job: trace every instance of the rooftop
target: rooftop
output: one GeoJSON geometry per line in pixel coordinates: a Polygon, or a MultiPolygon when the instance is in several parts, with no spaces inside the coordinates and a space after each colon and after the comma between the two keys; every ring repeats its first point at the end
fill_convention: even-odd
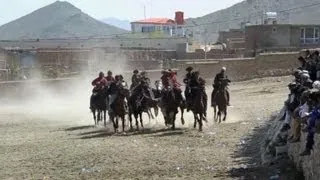
{"type": "Polygon", "coordinates": [[[150,19],[146,19],[133,22],[131,23],[135,23],[148,24],[174,24],[175,22],[174,20],[167,18],[148,18],[150,19]]]}

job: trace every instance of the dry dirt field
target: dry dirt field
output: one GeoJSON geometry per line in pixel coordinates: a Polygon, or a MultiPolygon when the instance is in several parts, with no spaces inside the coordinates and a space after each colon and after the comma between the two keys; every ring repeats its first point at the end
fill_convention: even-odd
{"type": "MultiPolygon", "coordinates": [[[[219,124],[213,122],[212,108],[209,109],[209,123],[205,124],[203,133],[192,127],[193,120],[191,112],[186,114],[187,125],[182,126],[177,120],[178,129],[174,131],[166,129],[160,115],[157,120],[149,120],[145,117],[145,130],[137,132],[128,132],[124,134],[113,134],[111,128],[97,127],[92,127],[93,121],[88,106],[87,100],[81,100],[75,101],[66,99],[60,101],[57,96],[34,103],[26,103],[14,104],[0,108],[0,179],[115,179],[239,179],[267,179],[276,172],[260,166],[259,144],[265,131],[264,124],[270,115],[281,108],[287,96],[287,85],[291,79],[287,77],[267,78],[235,83],[231,84],[231,102],[233,106],[229,108],[229,116],[226,122],[219,124]]],[[[209,97],[212,89],[207,88],[209,97]]]]}

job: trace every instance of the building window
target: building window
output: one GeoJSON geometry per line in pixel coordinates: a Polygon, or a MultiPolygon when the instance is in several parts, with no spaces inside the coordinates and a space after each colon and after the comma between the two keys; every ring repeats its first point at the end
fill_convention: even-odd
{"type": "Polygon", "coordinates": [[[145,33],[154,32],[155,30],[155,26],[143,26],[142,28],[142,32],[145,33]]]}
{"type": "Polygon", "coordinates": [[[317,44],[319,41],[319,28],[301,28],[300,40],[301,44],[317,44]]]}

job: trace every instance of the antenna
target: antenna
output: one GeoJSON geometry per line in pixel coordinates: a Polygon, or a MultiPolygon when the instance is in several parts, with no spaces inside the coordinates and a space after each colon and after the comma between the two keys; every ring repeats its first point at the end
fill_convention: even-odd
{"type": "Polygon", "coordinates": [[[144,5],[144,19],[146,19],[146,4],[144,3],[143,7],[144,5]]]}

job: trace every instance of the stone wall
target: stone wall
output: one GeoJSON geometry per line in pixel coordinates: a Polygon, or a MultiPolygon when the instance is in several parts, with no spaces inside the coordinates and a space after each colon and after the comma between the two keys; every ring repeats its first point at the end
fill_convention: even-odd
{"type": "Polygon", "coordinates": [[[302,136],[301,137],[300,142],[292,143],[287,143],[286,140],[290,132],[291,131],[285,132],[281,132],[280,129],[284,126],[284,121],[279,119],[284,115],[282,110],[277,117],[272,117],[269,123],[269,129],[267,134],[265,138],[265,142],[261,148],[262,162],[267,165],[274,164],[286,158],[290,158],[290,159],[294,164],[297,170],[302,171],[304,176],[305,180],[318,180],[320,176],[320,135],[316,134],[314,138],[315,142],[314,147],[313,145],[314,150],[312,152],[310,156],[299,156],[305,150],[307,134],[302,132],[302,136]]]}
{"type": "Polygon", "coordinates": [[[299,56],[297,52],[295,53],[282,53],[266,54],[262,54],[254,58],[249,58],[227,59],[221,60],[199,61],[177,61],[177,68],[180,69],[179,74],[184,74],[185,67],[191,66],[195,69],[200,71],[202,76],[207,79],[212,78],[215,74],[219,72],[222,66],[225,66],[227,69],[227,73],[230,79],[236,81],[272,76],[279,76],[288,75],[294,69],[299,66],[297,58],[299,56]]]}
{"type": "MultiPolygon", "coordinates": [[[[222,66],[226,66],[229,78],[233,81],[238,81],[271,76],[281,76],[290,74],[294,68],[298,67],[298,60],[297,62],[298,53],[285,53],[281,54],[263,54],[255,58],[223,59],[225,60],[212,60],[205,62],[202,60],[196,60],[192,61],[188,60],[182,61],[174,61],[170,68],[177,68],[179,81],[182,81],[185,73],[185,68],[189,66],[193,66],[195,70],[199,70],[201,72],[201,76],[208,80],[212,80],[215,74],[219,72],[222,66]]],[[[6,96],[5,92],[13,94],[18,93],[18,95],[26,94],[21,91],[33,91],[32,88],[39,87],[39,85],[51,88],[60,87],[69,87],[71,82],[75,81],[79,83],[90,84],[90,80],[96,76],[97,76],[97,72],[92,72],[92,74],[84,74],[87,77],[73,80],[68,79],[45,81],[35,81],[23,82],[0,83],[0,92],[2,93],[2,97],[6,96]],[[88,78],[87,81],[83,79],[88,78]]],[[[138,63],[133,61],[128,64],[127,68],[123,68],[127,65],[118,62],[114,62],[116,66],[101,66],[102,70],[106,71],[109,67],[113,67],[112,69],[115,74],[123,73],[125,78],[129,83],[131,80],[132,70],[136,68],[140,70],[144,70],[147,67],[155,70],[148,70],[148,75],[152,81],[160,79],[161,75],[161,68],[163,65],[158,61],[150,61],[146,62],[142,61],[138,63]]],[[[212,84],[208,81],[208,85],[212,84]]]]}
{"type": "Polygon", "coordinates": [[[301,142],[289,144],[288,152],[289,156],[294,162],[297,168],[303,171],[305,179],[308,180],[318,180],[320,177],[320,135],[316,134],[314,140],[315,140],[314,149],[311,154],[310,156],[300,156],[299,154],[305,150],[306,143],[307,133],[302,133],[302,135],[300,141],[301,142]]]}

